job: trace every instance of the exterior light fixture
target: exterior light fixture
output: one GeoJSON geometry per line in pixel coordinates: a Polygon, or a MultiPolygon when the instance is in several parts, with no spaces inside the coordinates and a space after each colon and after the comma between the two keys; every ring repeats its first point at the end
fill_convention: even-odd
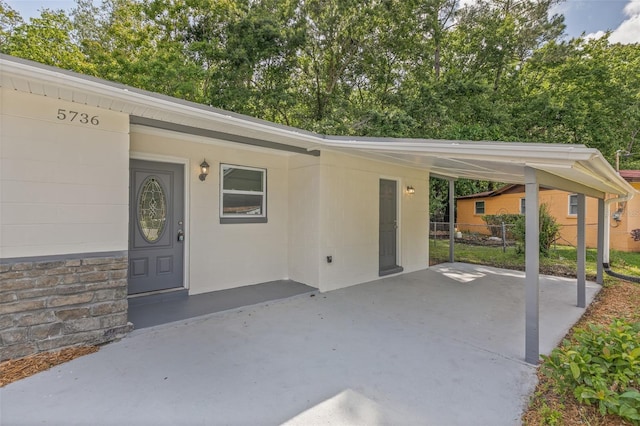
{"type": "Polygon", "coordinates": [[[620,222],[621,221],[622,211],[623,213],[623,208],[618,208],[618,210],[612,214],[612,220],[613,218],[616,222],[620,222]]]}
{"type": "Polygon", "coordinates": [[[202,160],[204,161],[200,164],[200,168],[201,174],[200,172],[199,178],[201,181],[205,181],[206,178],[209,173],[209,169],[210,167],[206,160],[202,160]]]}
{"type": "Polygon", "coordinates": [[[413,186],[407,186],[406,188],[406,192],[408,195],[412,195],[415,194],[415,190],[413,186]]]}

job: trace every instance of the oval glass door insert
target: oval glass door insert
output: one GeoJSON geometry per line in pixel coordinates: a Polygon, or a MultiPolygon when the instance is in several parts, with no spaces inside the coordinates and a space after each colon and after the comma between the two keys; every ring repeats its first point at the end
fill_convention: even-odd
{"type": "Polygon", "coordinates": [[[138,223],[143,236],[148,242],[153,243],[160,239],[165,228],[167,213],[166,195],[161,185],[155,177],[148,177],[142,185],[138,202],[138,223]]]}

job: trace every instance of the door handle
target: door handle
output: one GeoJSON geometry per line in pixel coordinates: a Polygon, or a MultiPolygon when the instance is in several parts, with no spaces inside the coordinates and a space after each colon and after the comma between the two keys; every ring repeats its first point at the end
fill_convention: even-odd
{"type": "Polygon", "coordinates": [[[180,242],[184,241],[184,233],[182,229],[178,230],[177,241],[180,242]]]}

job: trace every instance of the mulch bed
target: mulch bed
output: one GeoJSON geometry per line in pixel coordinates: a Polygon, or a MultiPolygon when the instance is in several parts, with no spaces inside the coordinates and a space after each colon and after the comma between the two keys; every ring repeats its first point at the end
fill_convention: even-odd
{"type": "MultiPolygon", "coordinates": [[[[586,425],[597,426],[611,426],[630,425],[619,417],[611,415],[601,416],[596,407],[579,404],[573,395],[560,396],[553,392],[550,381],[539,372],[538,377],[539,381],[529,408],[522,417],[523,424],[529,426],[551,424],[570,426],[586,425]],[[559,415],[558,421],[554,423],[551,415],[552,411],[559,415]]],[[[573,331],[579,328],[586,328],[588,323],[608,326],[615,318],[623,318],[633,322],[640,321],[640,285],[624,281],[620,281],[602,289],[594,301],[587,309],[583,316],[565,338],[571,338],[573,331]]]]}
{"type": "Polygon", "coordinates": [[[81,346],[77,347],[66,348],[59,351],[41,353],[17,359],[5,361],[0,364],[0,387],[49,369],[55,366],[82,356],[96,352],[100,349],[96,346],[81,346]]]}

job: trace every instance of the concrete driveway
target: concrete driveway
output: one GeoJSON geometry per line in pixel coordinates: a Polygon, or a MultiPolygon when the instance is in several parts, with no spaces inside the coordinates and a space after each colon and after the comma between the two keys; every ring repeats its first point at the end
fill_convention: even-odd
{"type": "MultiPolygon", "coordinates": [[[[536,382],[535,367],[524,363],[524,294],[523,273],[456,263],[322,294],[312,293],[133,332],[129,337],[103,347],[100,351],[0,389],[0,421],[2,425],[38,424],[61,425],[308,425],[318,424],[345,425],[411,424],[440,425],[517,425],[536,382]]],[[[541,276],[540,308],[541,350],[547,354],[584,311],[576,307],[576,280],[541,276]]],[[[601,287],[587,282],[587,297],[589,302],[601,287]]]]}

